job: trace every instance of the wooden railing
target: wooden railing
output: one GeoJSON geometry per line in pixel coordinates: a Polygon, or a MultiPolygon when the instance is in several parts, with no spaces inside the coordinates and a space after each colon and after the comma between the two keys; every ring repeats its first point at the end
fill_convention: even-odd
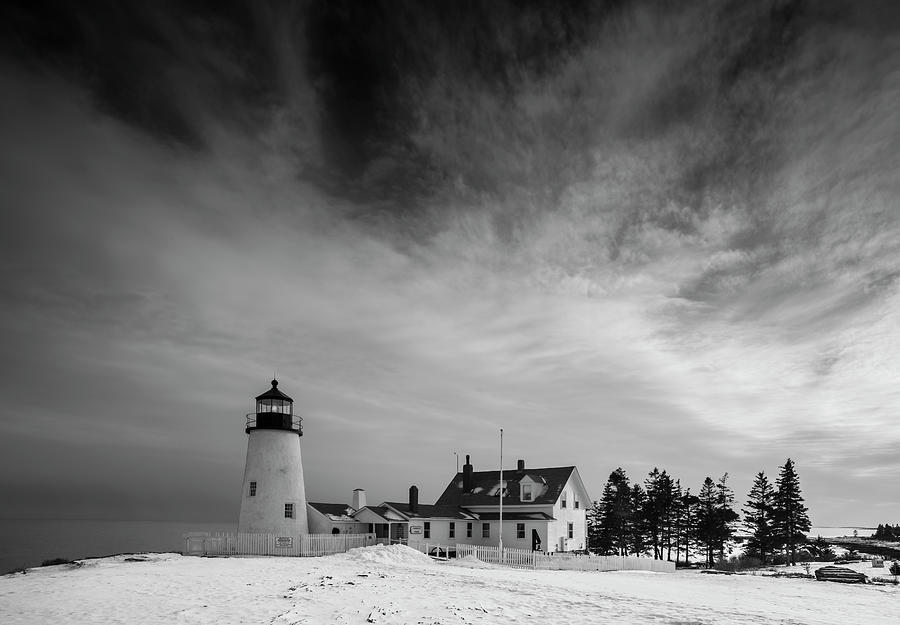
{"type": "Polygon", "coordinates": [[[273,534],[253,533],[192,533],[185,536],[185,555],[225,556],[230,555],[288,556],[315,557],[345,552],[353,548],[374,545],[376,541],[374,534],[311,534],[293,537],[278,536],[273,534]]]}

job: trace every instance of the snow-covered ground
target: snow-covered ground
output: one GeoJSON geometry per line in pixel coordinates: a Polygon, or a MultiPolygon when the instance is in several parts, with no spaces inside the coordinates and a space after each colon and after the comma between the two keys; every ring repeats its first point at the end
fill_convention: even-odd
{"type": "Polygon", "coordinates": [[[311,623],[455,624],[558,623],[761,624],[896,624],[900,597],[899,586],[851,585],[759,576],[719,576],[690,571],[668,574],[641,572],[522,571],[490,566],[479,562],[436,562],[404,546],[377,546],[321,558],[201,558],[167,554],[148,554],[145,561],[128,562],[124,556],[85,561],[83,566],[61,565],[0,577],[0,621],[6,625],[52,623],[311,623]]]}

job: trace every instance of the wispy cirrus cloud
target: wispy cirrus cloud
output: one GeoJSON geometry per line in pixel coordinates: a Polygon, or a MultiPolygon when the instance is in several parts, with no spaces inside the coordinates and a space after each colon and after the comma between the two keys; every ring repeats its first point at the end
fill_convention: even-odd
{"type": "MultiPolygon", "coordinates": [[[[436,496],[453,467],[453,450],[472,453],[481,467],[494,461],[496,428],[505,426],[511,451],[534,464],[578,463],[596,493],[610,470],[623,464],[634,478],[656,464],[694,485],[708,474],[732,473],[739,496],[753,474],[795,457],[823,522],[868,522],[825,496],[836,475],[895,475],[889,452],[900,438],[890,413],[896,403],[898,234],[896,37],[852,11],[837,22],[824,10],[784,2],[778,10],[700,2],[669,10],[640,2],[584,15],[542,8],[525,14],[449,12],[413,4],[373,17],[363,7],[341,14],[318,2],[292,13],[262,6],[238,15],[176,17],[156,10],[95,23],[148,28],[147,47],[85,35],[99,84],[48,63],[5,65],[4,139],[2,200],[12,226],[3,232],[3,326],[4,396],[15,400],[1,421],[10,466],[87,453],[125,463],[121,448],[135,450],[132,477],[166,515],[186,514],[191,485],[170,486],[200,461],[216,463],[219,479],[202,507],[227,517],[243,459],[241,412],[275,368],[307,417],[304,453],[311,495],[322,500],[364,485],[374,499],[402,496],[414,465],[420,487],[436,496]],[[360,484],[360,474],[380,466],[377,484],[360,484]],[[166,449],[166,468],[144,460],[166,449]],[[128,74],[141,66],[160,78],[128,74]]],[[[22,496],[15,513],[40,508],[40,499],[22,496]]],[[[93,464],[82,473],[86,485],[105,480],[93,464]]]]}

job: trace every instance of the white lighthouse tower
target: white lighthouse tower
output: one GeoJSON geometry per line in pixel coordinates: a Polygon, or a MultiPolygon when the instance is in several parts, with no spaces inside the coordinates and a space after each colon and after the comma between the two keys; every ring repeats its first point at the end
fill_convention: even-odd
{"type": "Polygon", "coordinates": [[[249,435],[238,529],[241,532],[274,534],[278,536],[297,536],[308,533],[307,511],[300,442],[302,434],[302,418],[293,414],[293,400],[279,390],[277,380],[272,380],[272,388],[256,397],[256,412],[247,415],[245,432],[249,435]]]}

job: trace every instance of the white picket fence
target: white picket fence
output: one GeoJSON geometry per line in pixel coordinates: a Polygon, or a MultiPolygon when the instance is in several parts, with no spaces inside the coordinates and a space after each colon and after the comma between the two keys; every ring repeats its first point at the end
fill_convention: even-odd
{"type": "Polygon", "coordinates": [[[192,533],[185,535],[185,555],[219,556],[234,555],[285,556],[315,557],[345,552],[353,548],[373,545],[377,542],[374,534],[310,534],[297,537],[288,537],[259,533],[192,533]]]}
{"type": "Polygon", "coordinates": [[[515,568],[521,568],[534,569],[537,552],[515,548],[504,548],[502,554],[499,547],[463,544],[456,544],[456,554],[459,559],[472,555],[484,562],[499,564],[515,568]]]}
{"type": "Polygon", "coordinates": [[[549,555],[524,549],[504,548],[502,556],[498,547],[463,544],[455,545],[456,557],[461,558],[471,555],[482,561],[516,568],[550,570],[616,571],[623,570],[642,570],[658,572],[675,572],[675,562],[673,562],[638,557],[598,556],[559,554],[549,555]]]}
{"type": "Polygon", "coordinates": [[[639,557],[607,556],[555,554],[551,555],[537,554],[535,558],[535,569],[548,570],[616,571],[625,570],[636,570],[671,573],[675,572],[675,562],[639,557]]]}

